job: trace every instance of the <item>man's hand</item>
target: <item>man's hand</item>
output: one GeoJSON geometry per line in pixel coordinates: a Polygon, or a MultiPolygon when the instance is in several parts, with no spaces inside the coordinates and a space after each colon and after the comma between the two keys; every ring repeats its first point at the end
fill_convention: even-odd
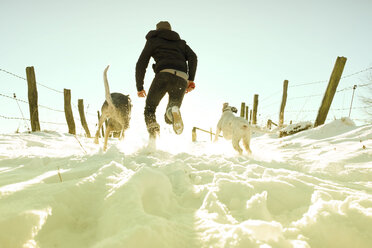
{"type": "Polygon", "coordinates": [[[186,93],[190,92],[195,89],[195,83],[192,81],[188,81],[188,87],[187,85],[186,93]]]}
{"type": "Polygon", "coordinates": [[[137,92],[138,97],[146,97],[146,91],[144,90],[137,92]]]}

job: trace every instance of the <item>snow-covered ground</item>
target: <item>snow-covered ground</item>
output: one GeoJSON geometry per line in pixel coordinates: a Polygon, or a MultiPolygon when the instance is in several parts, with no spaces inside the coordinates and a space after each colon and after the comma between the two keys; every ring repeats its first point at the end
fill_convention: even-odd
{"type": "Polygon", "coordinates": [[[165,132],[158,142],[158,150],[151,152],[144,147],[148,140],[131,132],[122,143],[115,139],[109,140],[109,150],[105,152],[90,139],[57,132],[43,132],[0,135],[0,248],[32,247],[99,248],[103,247],[148,248],[239,247],[244,248],[255,247],[266,248],[270,247],[355,248],[371,247],[372,241],[372,125],[356,126],[348,119],[343,119],[280,139],[277,134],[255,134],[251,140],[252,156],[238,156],[228,141],[221,139],[217,144],[207,141],[191,142],[191,131],[186,136],[178,136],[165,132]]]}

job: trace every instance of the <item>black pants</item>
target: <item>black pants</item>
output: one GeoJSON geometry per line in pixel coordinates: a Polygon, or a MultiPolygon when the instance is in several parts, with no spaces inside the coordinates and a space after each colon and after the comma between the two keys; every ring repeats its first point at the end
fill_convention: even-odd
{"type": "MultiPolygon", "coordinates": [[[[150,134],[154,131],[159,131],[159,127],[156,121],[156,114],[155,116],[156,109],[164,95],[167,93],[169,94],[169,101],[167,106],[167,110],[170,107],[176,106],[180,107],[182,103],[183,99],[187,86],[187,82],[186,80],[175,75],[167,72],[161,72],[156,74],[148,92],[144,114],[147,128],[150,134]]],[[[166,123],[171,124],[171,122],[165,115],[165,119],[166,123]]]]}

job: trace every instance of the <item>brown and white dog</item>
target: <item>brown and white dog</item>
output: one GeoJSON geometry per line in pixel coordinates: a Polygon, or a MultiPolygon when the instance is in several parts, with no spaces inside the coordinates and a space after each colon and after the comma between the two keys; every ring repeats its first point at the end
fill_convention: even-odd
{"type": "Polygon", "coordinates": [[[98,144],[99,133],[102,126],[104,122],[108,119],[104,140],[104,145],[103,150],[105,151],[107,148],[107,144],[108,138],[111,132],[120,132],[120,136],[119,139],[123,139],[125,130],[129,128],[129,124],[130,120],[132,104],[129,95],[124,95],[120,93],[110,93],[107,77],[107,72],[110,66],[107,66],[104,71],[104,76],[105,96],[106,100],[103,104],[101,110],[102,115],[99,120],[98,127],[95,137],[95,143],[98,144]]]}
{"type": "Polygon", "coordinates": [[[223,132],[223,137],[228,140],[232,140],[233,148],[241,154],[243,153],[243,151],[239,144],[242,139],[245,150],[250,154],[252,153],[250,147],[251,132],[251,128],[247,120],[243,118],[234,116],[234,111],[236,114],[237,109],[228,105],[228,103],[224,103],[222,110],[222,115],[217,125],[217,129],[214,142],[216,142],[221,131],[223,132]]]}

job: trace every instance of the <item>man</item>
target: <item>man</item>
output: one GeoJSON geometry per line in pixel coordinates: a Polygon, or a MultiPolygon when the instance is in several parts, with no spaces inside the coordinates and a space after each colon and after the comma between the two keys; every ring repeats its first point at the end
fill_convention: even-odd
{"type": "Polygon", "coordinates": [[[180,37],[178,33],[172,31],[171,26],[168,21],[161,21],[156,25],[156,29],[149,32],[146,36],[147,41],[143,50],[136,64],[136,85],[139,97],[146,97],[146,92],[143,86],[147,66],[151,57],[156,61],[152,66],[156,76],[153,80],[148,93],[144,112],[145,120],[150,137],[154,139],[161,129],[156,121],[156,109],[159,103],[167,92],[169,95],[169,100],[165,114],[165,120],[167,124],[172,124],[176,134],[181,134],[183,130],[183,124],[180,112],[180,108],[185,93],[192,91],[195,87],[194,81],[197,65],[197,56],[187,44],[180,37]]]}

